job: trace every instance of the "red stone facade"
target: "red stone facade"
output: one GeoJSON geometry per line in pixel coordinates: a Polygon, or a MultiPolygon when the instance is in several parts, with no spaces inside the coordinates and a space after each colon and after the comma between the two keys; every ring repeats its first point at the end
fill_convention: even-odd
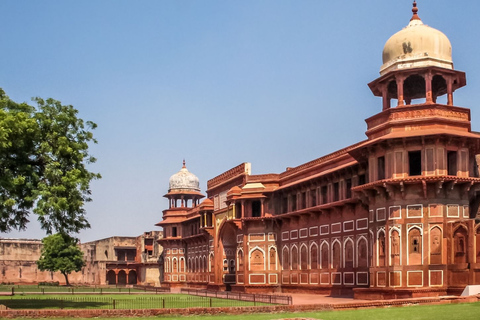
{"type": "MultiPolygon", "coordinates": [[[[201,194],[188,191],[167,194],[171,204],[158,225],[164,227],[164,283],[171,286],[190,286],[254,292],[317,292],[333,294],[350,294],[363,299],[433,296],[461,293],[466,285],[480,284],[480,226],[477,215],[480,199],[478,192],[480,184],[478,161],[480,134],[471,131],[470,109],[453,106],[453,92],[466,84],[465,73],[418,59],[419,65],[388,70],[369,85],[374,95],[382,97],[381,112],[367,119],[367,139],[359,143],[278,174],[250,175],[250,164],[244,163],[208,181],[207,199],[200,203],[201,194]],[[177,199],[192,199],[189,206],[182,200],[180,206],[172,205],[177,199]],[[446,104],[437,103],[437,98],[446,95],[446,104]],[[394,108],[390,103],[393,99],[398,103],[394,108]]],[[[410,27],[422,25],[415,10],[410,27]]]]}

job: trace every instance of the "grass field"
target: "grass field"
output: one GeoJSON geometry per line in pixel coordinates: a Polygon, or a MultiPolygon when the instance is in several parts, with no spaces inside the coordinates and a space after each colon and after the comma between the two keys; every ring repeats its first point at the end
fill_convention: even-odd
{"type": "MultiPolygon", "coordinates": [[[[230,315],[208,316],[200,316],[196,315],[188,316],[173,316],[151,317],[139,318],[144,320],[175,319],[223,320],[267,320],[287,318],[302,318],[300,317],[328,320],[354,320],[358,319],[379,320],[383,320],[387,319],[394,320],[467,320],[480,319],[480,302],[475,303],[442,305],[397,307],[372,309],[337,311],[298,313],[255,314],[230,315]]],[[[104,318],[107,320],[132,320],[137,318],[104,318]]],[[[65,320],[74,318],[55,318],[55,320],[65,320]]],[[[75,318],[75,320],[89,320],[91,319],[75,318]]],[[[18,320],[28,320],[22,318],[18,320]]]]}
{"type": "Polygon", "coordinates": [[[140,295],[117,295],[119,294],[111,295],[107,294],[99,295],[83,295],[79,294],[73,295],[50,295],[26,295],[0,296],[0,303],[11,309],[149,309],[172,308],[205,307],[233,307],[242,306],[265,305],[263,303],[204,297],[179,294],[160,294],[150,295],[146,294],[140,295]]]}

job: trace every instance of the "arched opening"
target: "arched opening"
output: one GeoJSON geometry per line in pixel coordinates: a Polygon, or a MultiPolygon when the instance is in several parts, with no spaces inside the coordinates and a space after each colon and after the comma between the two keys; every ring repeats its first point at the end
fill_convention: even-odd
{"type": "Polygon", "coordinates": [[[298,250],[297,246],[293,245],[291,251],[291,262],[292,270],[297,270],[298,268],[298,250]]]}
{"type": "Polygon", "coordinates": [[[378,266],[385,266],[385,259],[386,249],[385,244],[386,246],[385,239],[385,234],[382,230],[378,235],[377,248],[378,266]]]}
{"type": "Polygon", "coordinates": [[[353,268],[354,254],[354,247],[353,240],[349,240],[351,239],[345,241],[345,255],[344,259],[345,259],[344,263],[344,267],[347,268],[353,268]]]}
{"type": "Polygon", "coordinates": [[[318,269],[318,247],[316,243],[312,243],[310,247],[310,269],[314,269],[312,270],[318,269]]]}
{"type": "Polygon", "coordinates": [[[118,283],[119,285],[123,285],[127,284],[127,275],[125,271],[124,270],[120,270],[118,273],[118,283]]]}
{"type": "Polygon", "coordinates": [[[440,228],[439,227],[435,227],[430,230],[430,264],[442,264],[442,232],[440,228]]]}
{"type": "Polygon", "coordinates": [[[426,96],[426,83],[424,77],[417,75],[410,75],[404,82],[403,87],[405,104],[408,105],[418,103],[422,103],[426,101],[414,101],[420,99],[424,99],[426,96]]]}
{"type": "Polygon", "coordinates": [[[300,252],[300,266],[301,270],[307,270],[308,268],[308,252],[307,247],[304,243],[301,247],[300,252]]]}
{"type": "Polygon", "coordinates": [[[321,268],[324,269],[328,269],[329,267],[329,251],[328,244],[325,242],[323,242],[321,246],[321,268]]]}
{"type": "Polygon", "coordinates": [[[398,103],[398,99],[397,84],[395,80],[391,80],[393,81],[390,81],[387,87],[387,98],[391,101],[387,104],[389,105],[393,103],[393,105],[397,105],[398,103]]]}
{"type": "Polygon", "coordinates": [[[413,228],[409,230],[408,235],[408,246],[409,244],[408,252],[409,256],[408,262],[409,260],[409,265],[417,265],[422,264],[422,248],[423,240],[421,230],[417,228],[413,228]]]}
{"type": "Polygon", "coordinates": [[[265,259],[263,251],[258,248],[257,248],[250,252],[250,271],[263,271],[265,268],[265,259]]]}
{"type": "Polygon", "coordinates": [[[220,252],[222,253],[221,260],[219,260],[223,262],[222,270],[223,274],[223,279],[224,283],[233,284],[236,282],[235,270],[235,266],[231,267],[231,261],[235,261],[236,257],[237,239],[237,235],[235,227],[230,223],[225,223],[221,226],[220,235],[220,244],[221,248],[220,252]]]}
{"type": "Polygon", "coordinates": [[[368,263],[367,246],[367,240],[364,238],[360,238],[357,245],[357,256],[358,258],[357,263],[357,267],[368,267],[368,263]]]}
{"type": "Polygon", "coordinates": [[[337,269],[341,267],[341,244],[337,241],[335,241],[332,246],[332,267],[337,269]]]}
{"type": "Polygon", "coordinates": [[[128,274],[128,284],[133,285],[133,284],[137,284],[137,274],[135,270],[131,270],[128,274]]]}
{"type": "Polygon", "coordinates": [[[115,285],[116,283],[116,275],[114,271],[113,270],[109,270],[106,275],[106,279],[108,284],[111,285],[115,285]]]}
{"type": "Polygon", "coordinates": [[[282,251],[282,269],[285,270],[289,270],[290,268],[289,255],[289,251],[287,247],[284,247],[282,251]]]}
{"type": "Polygon", "coordinates": [[[468,242],[467,244],[468,235],[467,231],[464,227],[460,226],[454,233],[454,262],[457,264],[463,263],[467,263],[467,252],[468,242]]]}
{"type": "Polygon", "coordinates": [[[182,256],[180,259],[180,272],[183,273],[185,272],[185,260],[182,256]]]}
{"type": "Polygon", "coordinates": [[[276,265],[277,257],[276,249],[273,247],[271,247],[269,251],[269,270],[275,270],[277,269],[276,265]]]}
{"type": "Polygon", "coordinates": [[[401,264],[400,255],[400,239],[399,232],[396,230],[392,230],[391,234],[390,247],[391,245],[390,252],[390,261],[391,265],[399,265],[401,264]]]}
{"type": "Polygon", "coordinates": [[[177,258],[174,257],[172,260],[172,271],[173,273],[177,273],[178,271],[177,258]]]}
{"type": "Polygon", "coordinates": [[[209,272],[212,272],[212,268],[214,261],[214,254],[212,253],[210,253],[209,258],[209,272]]]}
{"type": "Polygon", "coordinates": [[[443,76],[439,75],[435,75],[432,80],[432,97],[434,102],[443,104],[447,104],[447,83],[443,76]],[[441,97],[442,99],[440,100],[437,98],[441,97]]]}

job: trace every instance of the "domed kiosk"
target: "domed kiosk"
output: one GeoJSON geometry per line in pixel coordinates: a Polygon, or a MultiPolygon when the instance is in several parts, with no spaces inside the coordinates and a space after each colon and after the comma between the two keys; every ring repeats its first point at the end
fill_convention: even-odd
{"type": "Polygon", "coordinates": [[[370,88],[375,95],[383,98],[383,110],[389,109],[391,99],[397,99],[397,106],[411,105],[413,99],[424,99],[427,104],[436,103],[438,97],[447,94],[447,105],[453,106],[453,92],[457,89],[466,85],[465,72],[453,70],[452,49],[449,39],[441,32],[424,24],[418,15],[418,9],[415,1],[412,9],[413,15],[409,23],[406,27],[389,38],[383,49],[383,64],[380,70],[381,77],[369,84],[370,88]]]}
{"type": "Polygon", "coordinates": [[[199,181],[198,177],[192,173],[187,170],[184,159],[183,165],[180,171],[170,177],[169,182],[169,188],[168,193],[164,196],[170,200],[170,208],[194,207],[198,205],[200,199],[204,197],[200,192],[199,181]]]}

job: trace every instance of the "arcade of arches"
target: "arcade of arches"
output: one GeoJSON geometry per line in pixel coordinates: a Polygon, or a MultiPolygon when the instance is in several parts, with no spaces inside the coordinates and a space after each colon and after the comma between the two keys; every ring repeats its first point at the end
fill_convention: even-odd
{"type": "Polygon", "coordinates": [[[451,44],[443,33],[422,23],[415,3],[409,25],[391,37],[385,44],[380,77],[368,84],[372,93],[383,99],[377,113],[367,119],[366,139],[335,152],[277,174],[251,174],[251,164],[243,163],[207,181],[206,200],[200,191],[198,178],[187,170],[184,162],[181,170],[170,178],[168,194],[170,207],[163,211],[163,220],[157,224],[165,229],[165,237],[159,241],[164,247],[164,284],[170,286],[186,286],[248,292],[318,292],[341,295],[346,294],[363,299],[394,298],[401,292],[402,297],[460,294],[467,285],[480,285],[480,144],[480,134],[471,130],[470,109],[453,105],[453,94],[466,84],[465,72],[453,69],[451,44]]]}

